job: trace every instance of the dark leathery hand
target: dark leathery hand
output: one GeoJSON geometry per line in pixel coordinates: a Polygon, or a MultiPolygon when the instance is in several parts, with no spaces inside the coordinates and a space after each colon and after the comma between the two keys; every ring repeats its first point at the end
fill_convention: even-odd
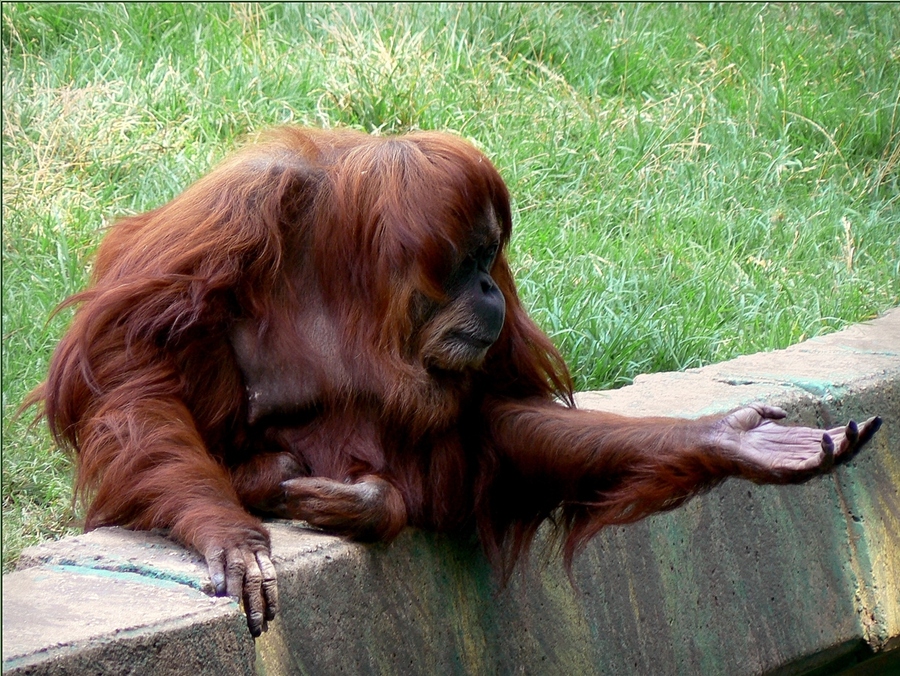
{"type": "Polygon", "coordinates": [[[274,618],[278,610],[278,596],[276,572],[267,547],[254,544],[249,545],[213,548],[205,556],[209,569],[210,576],[217,595],[227,595],[243,603],[249,630],[255,638],[267,629],[267,623],[274,618]]]}
{"type": "Polygon", "coordinates": [[[740,468],[740,474],[752,480],[779,483],[791,483],[803,481],[815,475],[827,472],[835,465],[847,462],[869,441],[881,425],[881,418],[873,417],[860,424],[850,421],[846,426],[825,430],[807,427],[780,425],[773,421],[785,418],[786,412],[779,408],[759,404],[737,410],[724,418],[717,426],[717,444],[722,452],[735,460],[740,468]]]}

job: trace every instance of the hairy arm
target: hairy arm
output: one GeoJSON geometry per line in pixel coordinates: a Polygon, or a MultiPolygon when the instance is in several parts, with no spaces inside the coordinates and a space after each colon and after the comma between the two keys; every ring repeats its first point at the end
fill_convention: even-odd
{"type": "Polygon", "coordinates": [[[157,370],[140,374],[98,396],[79,426],[79,488],[94,493],[87,516],[86,529],[115,524],[141,529],[168,528],[173,537],[205,557],[217,595],[227,594],[243,602],[252,634],[258,635],[276,612],[278,603],[274,568],[270,560],[269,536],[261,522],[242,508],[225,467],[209,453],[187,408],[174,391],[177,379],[158,364],[157,370]]]}
{"type": "Polygon", "coordinates": [[[407,523],[407,508],[397,487],[380,473],[386,468],[378,427],[363,419],[338,415],[326,416],[297,427],[272,428],[267,437],[272,447],[287,449],[279,452],[259,453],[232,470],[232,481],[243,504],[256,512],[288,519],[299,519],[326,531],[361,541],[388,541],[393,539],[407,523]]]}
{"type": "Polygon", "coordinates": [[[230,424],[240,416],[240,381],[223,336],[238,306],[247,312],[265,313],[277,282],[283,250],[282,223],[287,214],[301,211],[305,189],[314,179],[301,159],[261,147],[228,161],[165,206],[119,221],[98,249],[91,288],[65,301],[80,306],[54,355],[47,381],[31,396],[29,403],[43,402],[44,413],[58,442],[78,453],[78,491],[90,500],[87,527],[114,523],[139,528],[170,528],[174,537],[205,556],[216,591],[243,599],[251,632],[258,635],[277,610],[276,574],[269,558],[269,536],[260,522],[243,508],[222,462],[223,448],[208,448],[204,440],[214,439],[229,443],[230,424]]]}
{"type": "Polygon", "coordinates": [[[694,420],[675,418],[633,418],[596,411],[579,410],[544,401],[497,401],[488,407],[493,448],[510,473],[526,485],[540,486],[544,510],[562,505],[562,523],[570,533],[565,552],[569,561],[575,550],[605,525],[632,522],[659,511],[672,509],[731,475],[762,483],[794,483],[804,481],[852,457],[878,430],[880,418],[827,431],[804,427],[781,426],[773,422],[786,416],[780,409],[755,405],[724,416],[712,416],[694,420]]]}

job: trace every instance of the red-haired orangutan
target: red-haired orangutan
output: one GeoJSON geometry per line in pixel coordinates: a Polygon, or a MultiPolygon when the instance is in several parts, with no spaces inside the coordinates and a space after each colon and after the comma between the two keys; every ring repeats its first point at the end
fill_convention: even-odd
{"type": "Polygon", "coordinates": [[[730,475],[773,484],[804,481],[853,456],[879,428],[879,419],[827,431],[774,424],[785,412],[761,404],[725,416],[697,419],[631,418],[574,408],[570,376],[558,352],[522,309],[504,252],[512,228],[508,191],[485,155],[455,136],[429,132],[377,138],[362,133],[285,128],[244,149],[169,203],[115,224],[98,249],[91,287],[66,302],[80,306],[52,359],[48,379],[35,393],[57,441],[77,452],[77,491],[88,499],[86,529],[114,523],[139,529],[168,528],[174,538],[205,556],[216,592],[242,598],[250,630],[256,636],[277,613],[277,587],[263,515],[303,520],[324,530],[359,540],[388,541],[407,525],[447,532],[476,529],[488,557],[505,570],[526,550],[540,523],[553,514],[565,531],[565,558],[605,525],[630,522],[675,506],[730,475]]]}

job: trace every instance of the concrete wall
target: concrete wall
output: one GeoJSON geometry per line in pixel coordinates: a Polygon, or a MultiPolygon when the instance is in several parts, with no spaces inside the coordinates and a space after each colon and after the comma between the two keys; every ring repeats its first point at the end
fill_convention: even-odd
{"type": "Polygon", "coordinates": [[[735,479],[678,510],[632,526],[605,530],[576,561],[571,584],[556,557],[537,552],[506,589],[499,589],[476,546],[410,530],[389,547],[352,545],[284,521],[271,524],[283,609],[269,631],[253,644],[236,603],[212,597],[201,560],[156,534],[109,529],[32,548],[23,555],[17,571],[3,578],[3,672],[10,674],[317,674],[322,673],[445,674],[757,674],[828,673],[875,654],[854,673],[896,673],[900,668],[900,309],[884,318],[777,352],[755,355],[688,372],[645,376],[621,391],[581,394],[581,405],[634,414],[698,415],[761,400],[788,408],[794,421],[829,426],[879,413],[886,421],[872,445],[848,465],[800,487],[757,486],[735,479]]]}

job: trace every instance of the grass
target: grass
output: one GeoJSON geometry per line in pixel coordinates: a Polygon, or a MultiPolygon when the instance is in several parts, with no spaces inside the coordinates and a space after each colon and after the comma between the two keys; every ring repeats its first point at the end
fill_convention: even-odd
{"type": "Polygon", "coordinates": [[[790,344],[876,315],[900,302],[900,215],[897,210],[900,151],[900,8],[896,5],[484,5],[2,4],[3,89],[2,476],[4,571],[25,545],[77,529],[78,514],[71,504],[70,461],[54,449],[44,430],[10,418],[25,393],[43,378],[49,356],[70,314],[47,320],[55,303],[84,285],[92,251],[114,216],[144,210],[170,199],[254,130],[281,123],[355,127],[381,133],[427,128],[451,130],[470,138],[492,157],[511,186],[516,223],[511,256],[525,303],[563,350],[581,388],[620,386],[641,372],[684,368],[790,344]]]}

